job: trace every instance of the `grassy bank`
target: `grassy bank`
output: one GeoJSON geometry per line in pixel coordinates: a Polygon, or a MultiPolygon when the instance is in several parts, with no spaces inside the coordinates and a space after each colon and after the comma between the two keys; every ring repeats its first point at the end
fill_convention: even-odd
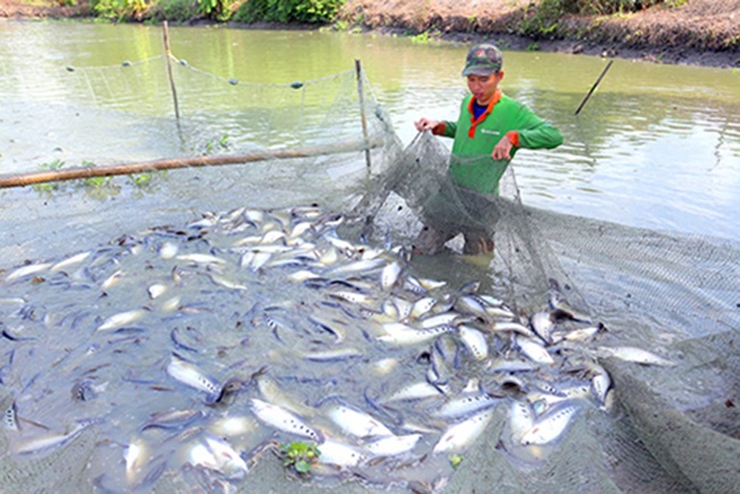
{"type": "Polygon", "coordinates": [[[228,22],[235,26],[266,25],[310,25],[350,31],[387,30],[411,36],[421,42],[445,39],[472,41],[483,39],[501,40],[511,48],[597,54],[662,61],[740,67],[740,0],[483,0],[476,2],[460,2],[456,0],[238,0],[234,3],[230,0],[0,0],[0,17],[86,17],[105,21],[157,23],[166,20],[177,23],[228,22]]]}

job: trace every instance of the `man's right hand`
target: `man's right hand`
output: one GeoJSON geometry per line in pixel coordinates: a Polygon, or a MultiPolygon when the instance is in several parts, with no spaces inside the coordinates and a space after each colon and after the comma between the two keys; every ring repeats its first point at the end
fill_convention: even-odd
{"type": "Polygon", "coordinates": [[[442,123],[441,121],[431,120],[426,118],[422,118],[416,122],[415,121],[415,126],[418,131],[431,130],[433,133],[437,127],[442,123]]]}

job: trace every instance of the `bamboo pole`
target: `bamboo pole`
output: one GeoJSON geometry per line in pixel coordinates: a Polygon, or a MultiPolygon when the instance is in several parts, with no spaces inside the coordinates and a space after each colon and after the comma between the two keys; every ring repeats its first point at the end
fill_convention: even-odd
{"type": "Polygon", "coordinates": [[[599,77],[589,91],[580,105],[576,111],[574,115],[577,116],[599,84],[604,76],[611,66],[613,62],[611,59],[599,77]]]}
{"type": "Polygon", "coordinates": [[[177,95],[175,84],[172,71],[171,62],[171,54],[168,31],[168,24],[166,20],[163,23],[164,40],[166,52],[166,59],[169,79],[172,93],[173,97],[174,107],[176,119],[179,121],[179,111],[177,95]]]}
{"type": "MultiPolygon", "coordinates": [[[[357,78],[362,127],[364,139],[367,144],[368,140],[368,133],[366,116],[365,112],[364,95],[364,89],[363,85],[361,61],[359,59],[355,59],[355,66],[357,78]]],[[[371,166],[370,147],[366,145],[365,154],[367,172],[369,176],[372,171],[371,166]]]]}
{"type": "Polygon", "coordinates": [[[364,150],[368,152],[369,148],[381,146],[380,142],[371,143],[365,141],[352,141],[333,145],[274,150],[233,155],[209,156],[158,160],[145,162],[95,167],[61,169],[4,176],[0,176],[0,188],[6,188],[24,186],[40,183],[108,176],[150,172],[154,171],[194,167],[218,166],[248,163],[273,159],[285,159],[309,157],[323,155],[344,153],[364,150]]]}

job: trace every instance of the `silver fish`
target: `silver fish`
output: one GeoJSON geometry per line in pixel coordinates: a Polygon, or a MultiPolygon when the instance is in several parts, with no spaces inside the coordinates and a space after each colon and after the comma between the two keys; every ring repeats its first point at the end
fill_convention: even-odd
{"type": "Polygon", "coordinates": [[[219,437],[232,437],[246,434],[256,429],[257,425],[256,421],[250,417],[242,416],[227,416],[215,420],[209,424],[207,428],[210,432],[219,437]]]}
{"type": "Polygon", "coordinates": [[[536,362],[544,364],[554,364],[555,362],[551,355],[547,351],[546,349],[535,340],[518,334],[515,338],[515,342],[527,357],[536,362]]]}
{"type": "Polygon", "coordinates": [[[509,428],[511,432],[512,441],[516,443],[520,443],[523,436],[533,427],[535,419],[534,411],[528,401],[514,401],[511,406],[509,412],[509,428]]]}
{"type": "Polygon", "coordinates": [[[457,331],[454,326],[447,325],[445,326],[439,326],[428,329],[416,330],[416,329],[392,331],[385,335],[378,337],[378,340],[391,345],[405,345],[422,343],[438,337],[442,334],[457,331]]]}
{"type": "Polygon", "coordinates": [[[163,284],[159,283],[155,283],[148,288],[147,291],[151,299],[155,299],[161,295],[167,290],[167,286],[163,284]]]}
{"type": "Polygon", "coordinates": [[[242,480],[246,475],[248,468],[246,464],[237,451],[227,442],[208,433],[205,433],[202,441],[197,442],[191,449],[188,456],[188,460],[190,464],[210,469],[221,473],[229,480],[242,480]]]}
{"type": "Polygon", "coordinates": [[[530,324],[538,336],[547,344],[552,344],[552,338],[551,334],[555,324],[550,312],[536,312],[530,318],[530,324]]]}
{"type": "Polygon", "coordinates": [[[434,454],[445,452],[458,453],[464,450],[478,438],[483,432],[492,418],[494,413],[493,409],[486,409],[461,422],[452,425],[444,432],[433,449],[434,454]]]}
{"type": "Polygon", "coordinates": [[[466,347],[477,361],[485,360],[488,356],[488,343],[484,334],[480,331],[474,328],[464,325],[460,325],[459,328],[460,337],[466,347]]]}
{"type": "Polygon", "coordinates": [[[396,261],[390,263],[384,267],[381,273],[381,288],[384,290],[390,290],[397,282],[402,271],[402,267],[400,263],[396,261]]]}
{"type": "Polygon", "coordinates": [[[402,436],[389,436],[378,439],[369,443],[365,444],[365,448],[371,453],[376,456],[396,456],[411,451],[422,437],[421,434],[416,433],[402,436]]]}
{"type": "Polygon", "coordinates": [[[493,324],[492,329],[495,331],[512,332],[531,337],[536,337],[535,333],[528,327],[516,322],[506,321],[498,321],[493,324]]]}
{"type": "Polygon", "coordinates": [[[501,402],[501,399],[484,392],[476,392],[478,393],[464,395],[453,398],[448,401],[434,410],[431,415],[437,417],[452,418],[464,416],[488,408],[492,407],[501,402]]]}
{"type": "Polygon", "coordinates": [[[427,398],[440,395],[441,393],[439,389],[425,381],[408,385],[397,391],[383,401],[387,403],[395,401],[412,400],[427,398]]]}
{"type": "Polygon", "coordinates": [[[6,278],[6,282],[12,281],[12,280],[38,273],[46,270],[52,266],[52,263],[39,263],[37,264],[33,264],[27,265],[17,269],[9,274],[6,278]]]}
{"type": "Polygon", "coordinates": [[[101,288],[102,291],[106,291],[113,286],[118,283],[123,275],[123,271],[119,269],[112,274],[102,283],[101,288]]]}
{"type": "Polygon", "coordinates": [[[564,334],[563,338],[567,340],[576,340],[587,339],[593,337],[602,332],[606,331],[606,327],[602,323],[598,323],[597,325],[570,331],[564,334]]]}
{"type": "Polygon", "coordinates": [[[322,434],[305,423],[302,419],[288,411],[275,405],[253,398],[250,401],[250,408],[258,419],[268,425],[284,432],[308,438],[320,443],[322,439],[322,434]]]}
{"type": "Polygon", "coordinates": [[[525,446],[530,445],[540,445],[547,444],[557,439],[568,427],[573,417],[580,409],[578,405],[565,402],[537,420],[533,425],[531,429],[524,434],[521,439],[521,444],[525,446]]]}
{"type": "Polygon", "coordinates": [[[219,383],[196,366],[175,355],[172,355],[166,370],[168,374],[174,379],[197,390],[205,392],[214,397],[220,395],[221,389],[219,383]]]}
{"type": "Polygon", "coordinates": [[[320,454],[318,459],[319,463],[329,464],[344,467],[356,466],[366,461],[368,458],[366,454],[360,450],[349,445],[328,438],[318,446],[320,454]]]}
{"type": "Polygon", "coordinates": [[[176,244],[169,242],[164,242],[159,250],[159,254],[162,259],[170,259],[176,256],[178,251],[178,247],[176,244]]]}
{"type": "Polygon", "coordinates": [[[343,405],[338,405],[331,408],[328,414],[329,418],[339,426],[342,430],[351,435],[361,438],[377,436],[393,436],[393,432],[375,418],[355,408],[343,405]]]}
{"type": "Polygon", "coordinates": [[[146,314],[146,311],[141,309],[136,309],[112,315],[106,319],[101,325],[96,328],[98,331],[102,331],[116,329],[131,323],[140,319],[146,314]]]}
{"type": "Polygon", "coordinates": [[[184,254],[176,256],[175,255],[175,259],[188,262],[192,262],[198,264],[224,264],[227,262],[225,260],[212,255],[206,254],[194,253],[192,254],[184,254]]]}
{"type": "Polygon", "coordinates": [[[626,346],[620,347],[604,347],[602,346],[597,348],[608,356],[612,356],[622,360],[648,365],[667,366],[676,366],[677,364],[645,350],[639,348],[626,346]]]}
{"type": "Polygon", "coordinates": [[[15,451],[18,454],[30,454],[44,451],[53,448],[55,448],[67,443],[79,434],[92,423],[88,423],[78,422],[67,434],[56,434],[48,435],[33,439],[18,445],[15,451]]]}
{"type": "Polygon", "coordinates": [[[53,265],[49,270],[53,272],[64,269],[81,262],[88,257],[91,253],[90,251],[77,254],[72,256],[53,265]]]}

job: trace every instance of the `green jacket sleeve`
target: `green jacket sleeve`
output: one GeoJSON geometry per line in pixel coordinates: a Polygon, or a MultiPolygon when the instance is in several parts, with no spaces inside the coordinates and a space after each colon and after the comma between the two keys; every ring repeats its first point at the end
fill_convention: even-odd
{"type": "Polygon", "coordinates": [[[562,144],[563,140],[561,132],[553,126],[540,118],[524,105],[520,105],[517,122],[513,129],[518,130],[519,138],[519,147],[529,149],[549,149],[554,148],[562,144]]]}

